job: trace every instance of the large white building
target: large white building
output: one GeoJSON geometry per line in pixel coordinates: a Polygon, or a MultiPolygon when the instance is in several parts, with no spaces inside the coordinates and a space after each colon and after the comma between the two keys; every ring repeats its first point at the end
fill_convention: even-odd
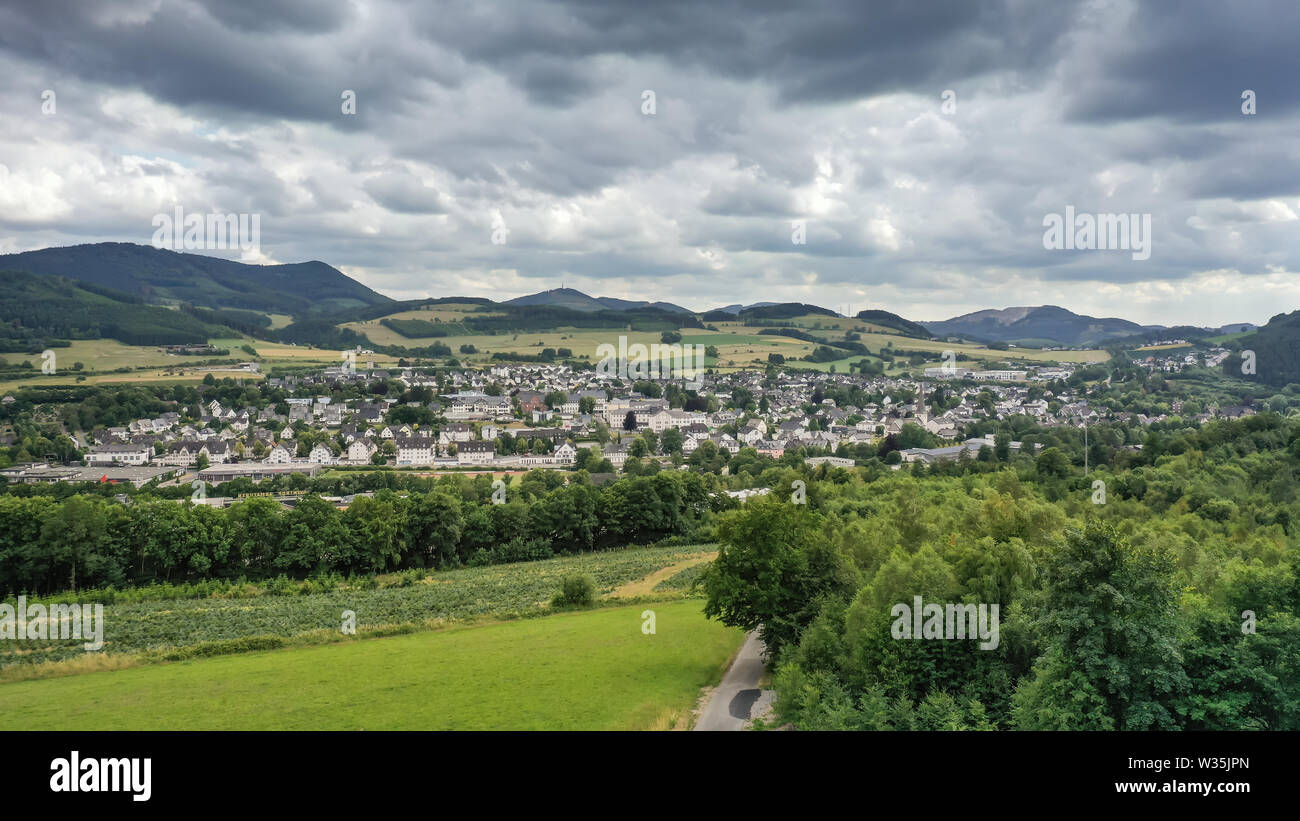
{"type": "Polygon", "coordinates": [[[135,465],[149,464],[151,457],[151,446],[147,444],[116,444],[98,445],[87,452],[85,457],[87,464],[98,465],[112,464],[135,465]]]}
{"type": "Polygon", "coordinates": [[[428,465],[433,464],[435,443],[431,437],[415,437],[409,438],[401,437],[396,440],[396,465],[428,465]]]}

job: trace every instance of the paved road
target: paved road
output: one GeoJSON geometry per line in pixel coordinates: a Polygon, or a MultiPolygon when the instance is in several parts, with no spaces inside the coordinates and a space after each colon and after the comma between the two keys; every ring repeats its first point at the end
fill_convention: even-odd
{"type": "Polygon", "coordinates": [[[740,731],[753,713],[756,706],[769,704],[774,693],[758,689],[758,683],[764,671],[761,656],[763,645],[756,631],[748,634],[741,650],[702,712],[694,728],[698,731],[740,731]]]}

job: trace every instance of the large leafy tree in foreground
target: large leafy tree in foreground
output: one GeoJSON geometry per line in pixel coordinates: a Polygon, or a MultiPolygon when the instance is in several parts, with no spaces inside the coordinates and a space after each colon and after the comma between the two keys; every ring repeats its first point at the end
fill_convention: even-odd
{"type": "Polygon", "coordinates": [[[769,655],[776,656],[787,645],[797,640],[801,631],[817,616],[821,603],[829,596],[848,596],[855,587],[856,575],[849,563],[823,535],[823,518],[803,505],[793,504],[781,495],[771,494],[725,516],[717,528],[721,546],[717,558],[701,580],[707,596],[705,614],[726,624],[749,630],[759,629],[769,655]]]}
{"type": "Polygon", "coordinates": [[[1181,722],[1168,705],[1188,688],[1178,638],[1179,616],[1173,574],[1174,561],[1168,551],[1155,547],[1135,548],[1111,525],[1093,520],[1081,530],[1067,530],[1065,540],[1045,570],[1046,587],[1037,627],[1047,639],[1047,651],[1038,659],[1032,677],[1022,683],[1014,698],[1015,724],[1022,729],[1050,729],[1133,730],[1176,729],[1181,722]]]}

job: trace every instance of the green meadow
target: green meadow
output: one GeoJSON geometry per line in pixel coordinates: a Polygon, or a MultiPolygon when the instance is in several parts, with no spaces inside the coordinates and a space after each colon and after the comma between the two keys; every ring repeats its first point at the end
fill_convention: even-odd
{"type": "Polygon", "coordinates": [[[667,729],[686,725],[702,687],[715,684],[744,637],[742,631],[705,619],[698,599],[553,614],[545,617],[327,645],[267,651],[29,681],[0,684],[0,729],[73,730],[512,730],[600,730],[667,729]],[[655,634],[643,633],[643,610],[655,611],[655,634]]]}

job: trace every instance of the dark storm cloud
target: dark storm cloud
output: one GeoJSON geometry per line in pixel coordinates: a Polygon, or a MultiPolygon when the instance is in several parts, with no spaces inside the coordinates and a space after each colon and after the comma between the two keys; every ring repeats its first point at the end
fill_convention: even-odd
{"type": "Polygon", "coordinates": [[[231,27],[246,31],[274,32],[286,30],[313,33],[321,33],[337,29],[350,18],[351,3],[346,0],[202,0],[202,5],[212,17],[231,27]]]}
{"type": "Polygon", "coordinates": [[[445,82],[449,72],[433,68],[430,55],[412,52],[379,31],[349,21],[346,4],[319,2],[304,6],[294,3],[224,3],[164,2],[159,13],[150,13],[151,3],[89,5],[73,0],[43,0],[18,9],[0,9],[0,49],[46,65],[52,72],[94,80],[113,86],[140,89],[160,100],[182,106],[210,107],[226,118],[269,116],[352,124],[340,117],[340,91],[352,88],[361,100],[359,114],[369,106],[393,105],[412,89],[412,72],[445,82]]]}
{"type": "Polygon", "coordinates": [[[519,61],[542,54],[570,61],[606,53],[659,58],[744,80],[761,79],[775,86],[785,103],[841,101],[901,90],[935,91],[954,81],[992,71],[1027,70],[1051,64],[1051,47],[1069,28],[1075,2],[1043,4],[1019,0],[979,3],[957,0],[918,3],[913,0],[881,0],[869,3],[846,0],[800,3],[768,2],[660,2],[575,0],[531,4],[507,11],[468,1],[454,4],[455,14],[440,7],[418,11],[428,36],[460,51],[471,61],[504,66],[515,76],[519,61]]]}
{"type": "Polygon", "coordinates": [[[1174,6],[1155,0],[1141,0],[1131,14],[1114,4],[1097,11],[1103,26],[1121,28],[1123,36],[1087,38],[1095,60],[1078,64],[1077,78],[1066,86],[1071,90],[1068,108],[1070,117],[1084,121],[1109,122],[1156,117],[1178,123],[1241,120],[1242,91],[1255,91],[1259,116],[1293,113],[1300,104],[1300,52],[1295,47],[1296,32],[1300,31],[1300,4],[1260,0],[1224,3],[1213,0],[1188,0],[1174,6]]]}

